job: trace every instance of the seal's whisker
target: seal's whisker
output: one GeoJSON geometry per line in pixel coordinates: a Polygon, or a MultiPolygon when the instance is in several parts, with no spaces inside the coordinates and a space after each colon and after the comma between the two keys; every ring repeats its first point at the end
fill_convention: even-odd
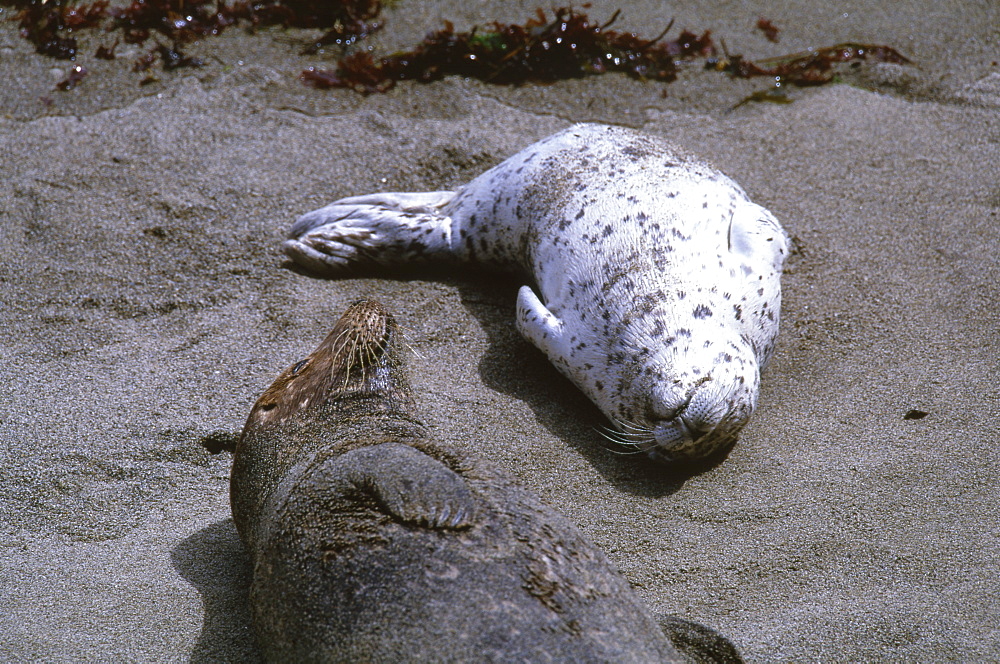
{"type": "Polygon", "coordinates": [[[631,443],[639,443],[652,440],[653,436],[648,434],[644,435],[635,433],[623,433],[619,431],[609,430],[616,440],[631,443]]]}
{"type": "Polygon", "coordinates": [[[632,456],[639,455],[645,453],[645,450],[641,449],[627,450],[629,451],[618,450],[608,447],[604,447],[607,451],[617,455],[626,456],[632,456]]]}
{"type": "Polygon", "coordinates": [[[652,442],[652,437],[639,438],[630,436],[618,431],[605,427],[596,427],[597,432],[603,437],[608,440],[624,447],[634,448],[638,451],[643,451],[648,443],[652,442]]]}
{"type": "Polygon", "coordinates": [[[639,435],[645,437],[653,437],[653,427],[623,420],[618,418],[610,418],[617,428],[619,432],[625,435],[639,435]]]}
{"type": "Polygon", "coordinates": [[[351,328],[344,328],[331,343],[331,350],[334,355],[338,355],[342,354],[347,344],[344,340],[347,335],[351,332],[351,328]]]}
{"type": "MultiPolygon", "coordinates": [[[[334,338],[330,344],[331,354],[334,358],[341,358],[345,357],[345,351],[349,342],[345,338],[351,330],[350,328],[345,328],[334,338]]],[[[341,362],[335,361],[330,364],[330,371],[331,381],[334,379],[337,371],[341,365],[341,362]]],[[[346,355],[347,360],[343,362],[349,373],[350,365],[350,354],[346,355]]],[[[344,386],[348,383],[345,377],[344,386]]]]}
{"type": "Polygon", "coordinates": [[[349,384],[350,380],[351,371],[354,365],[354,357],[357,350],[358,341],[357,337],[352,335],[344,344],[345,348],[349,347],[345,364],[345,374],[343,388],[345,391],[349,384]]]}
{"type": "Polygon", "coordinates": [[[609,418],[619,429],[624,428],[631,429],[640,428],[639,425],[623,419],[612,416],[609,418]]]}
{"type": "Polygon", "coordinates": [[[400,340],[403,344],[413,355],[422,360],[427,359],[419,353],[414,346],[411,345],[407,340],[410,331],[407,327],[397,324],[398,330],[400,333],[400,340]]]}

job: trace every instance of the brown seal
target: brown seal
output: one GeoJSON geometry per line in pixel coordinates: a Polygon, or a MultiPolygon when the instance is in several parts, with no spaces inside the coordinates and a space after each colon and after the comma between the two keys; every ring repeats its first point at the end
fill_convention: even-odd
{"type": "Polygon", "coordinates": [[[433,438],[414,415],[414,401],[400,354],[398,326],[381,304],[368,300],[353,304],[314,353],[286,370],[254,405],[236,449],[231,480],[231,501],[236,526],[253,559],[252,612],[259,643],[269,660],[302,662],[507,661],[646,662],[741,661],[727,640],[699,625],[674,618],[665,623],[669,637],[603,553],[564,518],[497,469],[433,438]]]}

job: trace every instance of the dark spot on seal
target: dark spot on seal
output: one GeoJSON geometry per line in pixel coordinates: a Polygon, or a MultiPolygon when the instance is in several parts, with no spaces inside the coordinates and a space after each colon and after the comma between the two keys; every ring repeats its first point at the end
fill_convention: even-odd
{"type": "Polygon", "coordinates": [[[693,316],[698,319],[702,319],[707,318],[712,316],[712,310],[708,307],[704,305],[698,305],[693,311],[693,316]]]}

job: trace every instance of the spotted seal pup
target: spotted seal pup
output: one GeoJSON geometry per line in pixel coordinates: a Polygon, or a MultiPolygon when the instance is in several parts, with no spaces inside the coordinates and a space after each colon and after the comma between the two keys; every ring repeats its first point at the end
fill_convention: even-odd
{"type": "Polygon", "coordinates": [[[316,351],[283,372],[254,405],[234,453],[231,483],[232,516],[253,560],[252,613],[259,644],[270,662],[687,662],[739,662],[740,656],[728,641],[699,624],[672,617],[659,626],[630,587],[599,550],[562,517],[495,468],[433,438],[414,415],[414,401],[400,354],[399,330],[393,319],[377,301],[361,301],[351,306],[316,351]]]}
{"type": "Polygon", "coordinates": [[[283,247],[290,257],[309,269],[339,275],[365,265],[392,266],[429,260],[470,263],[523,272],[537,287],[522,286],[517,299],[517,328],[606,414],[618,429],[611,438],[664,461],[700,459],[730,447],[755,408],[762,370],[770,358],[778,331],[781,270],[790,243],[773,214],[751,201],[739,186],[718,171],[653,136],[620,127],[586,124],[573,126],[524,149],[455,192],[387,193],[342,199],[296,220],[283,247]]]}

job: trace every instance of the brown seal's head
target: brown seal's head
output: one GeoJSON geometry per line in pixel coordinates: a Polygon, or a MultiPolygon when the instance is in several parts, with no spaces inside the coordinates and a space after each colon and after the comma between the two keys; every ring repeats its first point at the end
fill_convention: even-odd
{"type": "Polygon", "coordinates": [[[256,402],[249,416],[244,431],[283,422],[295,415],[329,407],[343,412],[355,405],[369,409],[410,410],[412,398],[399,350],[399,327],[391,315],[378,301],[366,299],[353,303],[338,321],[331,332],[309,356],[286,369],[256,402]]]}

